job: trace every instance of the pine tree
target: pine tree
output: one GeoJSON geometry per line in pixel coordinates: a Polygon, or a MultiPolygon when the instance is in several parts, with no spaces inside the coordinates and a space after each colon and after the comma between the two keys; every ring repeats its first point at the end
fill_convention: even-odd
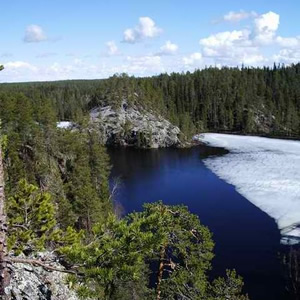
{"type": "Polygon", "coordinates": [[[156,283],[156,290],[157,300],[162,299],[174,299],[178,297],[184,297],[192,299],[200,298],[204,296],[207,290],[208,282],[206,274],[210,267],[210,262],[213,257],[212,249],[214,244],[211,239],[211,234],[207,228],[201,225],[197,216],[192,214],[183,206],[166,206],[161,202],[153,204],[146,204],[143,213],[130,214],[129,218],[130,222],[138,222],[142,231],[146,234],[151,232],[155,233],[152,249],[153,253],[148,259],[154,260],[159,264],[156,283]]]}
{"type": "Polygon", "coordinates": [[[55,230],[56,221],[55,216],[55,208],[51,198],[50,194],[41,191],[35,186],[23,179],[19,183],[16,193],[12,196],[8,198],[7,205],[8,226],[9,236],[8,242],[9,248],[14,250],[17,254],[24,251],[29,252],[36,250],[40,250],[44,249],[47,243],[51,241],[56,233],[55,230]]]}
{"type": "Polygon", "coordinates": [[[95,297],[97,299],[119,299],[115,297],[119,292],[124,293],[119,288],[131,283],[132,288],[136,290],[143,289],[148,290],[144,287],[139,285],[145,271],[146,267],[144,260],[145,253],[149,251],[149,234],[145,234],[139,230],[139,224],[135,222],[130,224],[125,219],[121,220],[117,220],[115,216],[110,215],[105,224],[96,226],[93,230],[94,235],[87,246],[81,243],[69,247],[65,247],[61,249],[62,253],[68,256],[71,262],[77,264],[84,264],[80,271],[84,276],[80,279],[81,283],[78,287],[79,294],[83,296],[95,297]]]}
{"type": "Polygon", "coordinates": [[[80,242],[74,245],[64,247],[60,250],[73,263],[81,265],[79,272],[83,276],[71,278],[81,297],[93,297],[97,299],[103,299],[116,300],[120,298],[124,300],[135,299],[189,299],[210,300],[215,295],[222,298],[225,294],[226,299],[247,300],[241,296],[242,281],[234,272],[229,272],[227,279],[218,279],[213,285],[209,282],[207,273],[211,267],[210,262],[213,256],[213,244],[209,230],[200,223],[198,217],[192,214],[183,206],[168,206],[159,201],[158,203],[146,204],[143,212],[129,214],[126,218],[119,220],[112,215],[107,219],[106,223],[95,226],[93,230],[93,236],[87,244],[80,242]],[[149,287],[148,283],[150,279],[156,278],[154,287],[149,287]],[[152,266],[157,266],[158,270],[154,270],[152,266]],[[223,293],[219,292],[222,286],[223,293]]]}

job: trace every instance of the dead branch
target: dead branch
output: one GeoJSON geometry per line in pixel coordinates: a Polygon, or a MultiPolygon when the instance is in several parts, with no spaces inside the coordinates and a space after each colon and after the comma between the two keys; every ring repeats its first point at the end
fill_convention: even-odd
{"type": "Polygon", "coordinates": [[[15,263],[21,263],[26,264],[43,267],[45,269],[48,271],[55,271],[60,272],[73,274],[77,274],[77,272],[73,270],[68,270],[55,267],[52,266],[39,260],[33,259],[22,258],[14,257],[6,257],[5,260],[6,262],[15,263]]]}

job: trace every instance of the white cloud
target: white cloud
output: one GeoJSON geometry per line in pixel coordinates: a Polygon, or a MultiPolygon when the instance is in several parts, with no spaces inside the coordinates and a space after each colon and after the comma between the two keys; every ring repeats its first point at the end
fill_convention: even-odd
{"type": "Polygon", "coordinates": [[[3,64],[5,68],[4,71],[0,72],[0,81],[3,82],[10,82],[15,81],[13,82],[27,81],[29,80],[38,74],[39,68],[27,62],[23,61],[10,61],[3,64]]]}
{"type": "Polygon", "coordinates": [[[225,15],[223,17],[223,21],[232,22],[238,22],[242,20],[257,16],[257,13],[253,11],[249,12],[247,12],[242,10],[238,12],[231,11],[225,15]]]}
{"type": "Polygon", "coordinates": [[[297,50],[293,49],[281,49],[278,54],[274,55],[273,58],[274,61],[282,63],[298,63],[300,60],[300,49],[297,50]]]}
{"type": "Polygon", "coordinates": [[[91,64],[86,64],[80,59],[74,59],[72,63],[68,64],[63,64],[56,62],[49,65],[45,65],[37,66],[25,61],[14,61],[3,63],[5,68],[3,72],[0,72],[0,82],[11,82],[34,81],[61,80],[69,79],[94,78],[99,78],[101,67],[97,68],[91,64]]]}
{"type": "Polygon", "coordinates": [[[24,38],[24,42],[28,43],[39,42],[47,40],[47,37],[43,30],[40,26],[36,25],[28,25],[26,29],[24,38]]]}
{"type": "Polygon", "coordinates": [[[261,44],[268,44],[272,42],[273,42],[277,30],[279,26],[280,20],[280,16],[272,11],[269,12],[261,15],[254,19],[254,29],[255,41],[261,44]]]}
{"type": "Polygon", "coordinates": [[[20,70],[25,69],[32,71],[34,71],[34,72],[38,70],[38,68],[34,66],[27,62],[21,61],[11,61],[13,62],[8,62],[3,65],[5,65],[5,69],[9,71],[16,71],[20,70]]]}
{"type": "Polygon", "coordinates": [[[119,54],[119,50],[115,42],[113,41],[108,41],[106,44],[107,49],[107,53],[110,57],[111,56],[119,54]]]}
{"type": "Polygon", "coordinates": [[[214,63],[220,64],[233,65],[245,64],[252,65],[259,65],[267,62],[262,53],[265,45],[278,45],[288,47],[297,47],[298,43],[297,38],[288,38],[280,37],[276,35],[279,26],[280,16],[272,11],[259,15],[254,12],[249,13],[242,11],[238,13],[231,12],[223,17],[228,21],[237,21],[249,17],[254,17],[254,19],[252,27],[246,29],[220,32],[201,39],[199,43],[202,47],[203,57],[212,59],[214,63]]]}
{"type": "Polygon", "coordinates": [[[111,62],[104,61],[96,65],[88,62],[80,58],[74,58],[71,63],[66,64],[58,62],[54,62],[50,64],[36,66],[28,62],[20,61],[14,61],[6,63],[3,63],[5,68],[3,72],[0,72],[0,82],[12,82],[35,81],[61,80],[72,79],[85,79],[106,78],[116,73],[121,73],[125,72],[131,75],[140,76],[146,76],[165,72],[167,68],[163,63],[160,56],[154,55],[148,55],[146,56],[131,56],[121,59],[121,57],[115,58],[111,62]]]}
{"type": "MultiPolygon", "coordinates": [[[[56,78],[65,78],[66,75],[70,75],[71,73],[75,71],[75,67],[72,65],[63,65],[59,63],[55,62],[49,67],[44,69],[43,71],[46,75],[50,75],[54,73],[59,77],[56,78]]],[[[76,64],[76,63],[77,62],[73,63],[76,64]]]]}
{"type": "Polygon", "coordinates": [[[267,61],[266,60],[264,56],[257,51],[256,50],[252,53],[246,52],[241,54],[238,58],[237,61],[238,64],[244,64],[252,66],[258,65],[263,63],[267,61]]]}
{"type": "MultiPolygon", "coordinates": [[[[280,16],[272,11],[259,15],[252,12],[229,12],[223,17],[229,22],[237,22],[246,18],[252,18],[244,28],[236,28],[236,30],[219,32],[201,38],[199,42],[200,48],[183,55],[179,53],[177,44],[167,40],[162,44],[157,53],[138,56],[132,54],[126,57],[121,56],[116,42],[112,40],[105,44],[106,50],[102,55],[107,57],[98,63],[93,64],[91,56],[87,61],[87,56],[80,57],[76,54],[66,54],[70,56],[74,56],[72,60],[68,59],[66,63],[45,60],[40,59],[37,65],[22,61],[11,61],[5,64],[10,58],[2,59],[5,66],[5,71],[0,73],[0,81],[15,81],[48,80],[88,78],[104,78],[116,73],[128,72],[130,75],[145,76],[166,72],[180,72],[212,65],[220,67],[225,65],[234,66],[243,64],[253,66],[271,65],[274,61],[285,63],[294,63],[300,61],[300,36],[283,37],[277,34],[280,16]]],[[[141,17],[136,27],[124,31],[124,42],[134,43],[158,36],[162,30],[156,26],[155,22],[148,17],[141,17]]],[[[27,42],[50,40],[39,26],[32,25],[27,28],[27,42]]],[[[56,58],[54,53],[45,51],[35,57],[51,57],[56,58]]]]}
{"type": "Polygon", "coordinates": [[[192,53],[190,56],[186,57],[183,57],[183,61],[184,65],[189,66],[196,65],[194,64],[199,64],[200,61],[201,63],[202,58],[202,54],[199,52],[194,52],[196,53],[192,53]]]}
{"type": "Polygon", "coordinates": [[[218,63],[230,65],[230,66],[244,63],[245,64],[257,64],[263,62],[264,58],[260,53],[258,47],[254,46],[250,38],[251,32],[248,30],[230,31],[222,32],[212,35],[206,38],[201,39],[199,43],[203,48],[203,56],[207,58],[213,58],[215,63],[218,63]]]}
{"type": "Polygon", "coordinates": [[[160,34],[162,31],[161,29],[157,27],[155,23],[151,18],[147,17],[140,17],[139,19],[139,23],[136,27],[127,29],[124,32],[124,34],[123,41],[129,43],[134,43],[138,42],[147,38],[152,38],[160,34]]]}
{"type": "Polygon", "coordinates": [[[168,40],[164,45],[160,47],[160,53],[159,51],[158,55],[172,55],[176,54],[176,53],[178,49],[178,45],[175,44],[168,40]]]}
{"type": "Polygon", "coordinates": [[[222,32],[212,35],[206,38],[201,39],[199,44],[205,47],[215,49],[228,46],[233,46],[234,44],[245,45],[243,46],[249,45],[249,38],[250,32],[247,30],[233,30],[235,31],[230,31],[222,32]]]}
{"type": "Polygon", "coordinates": [[[290,37],[284,38],[286,37],[277,36],[276,41],[281,47],[290,48],[299,48],[300,46],[300,37],[290,37]]]}
{"type": "Polygon", "coordinates": [[[162,65],[161,57],[157,55],[153,56],[150,55],[146,56],[142,56],[138,57],[128,56],[126,59],[128,64],[124,67],[124,72],[134,73],[142,75],[148,73],[146,72],[155,73],[159,73],[164,71],[164,69],[162,65]]]}

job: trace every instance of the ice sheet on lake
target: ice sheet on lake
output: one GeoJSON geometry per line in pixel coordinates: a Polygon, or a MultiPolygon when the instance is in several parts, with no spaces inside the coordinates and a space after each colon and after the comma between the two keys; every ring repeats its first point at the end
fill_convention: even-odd
{"type": "Polygon", "coordinates": [[[59,121],[61,122],[57,122],[57,127],[63,129],[67,129],[72,127],[73,125],[73,123],[69,121],[59,121]]]}
{"type": "Polygon", "coordinates": [[[282,243],[290,243],[300,242],[300,142],[287,140],[274,139],[251,136],[243,136],[207,133],[195,136],[195,138],[213,146],[226,148],[231,152],[223,156],[209,158],[204,161],[207,166],[222,179],[236,187],[237,191],[251,202],[276,220],[283,236],[282,243]]]}

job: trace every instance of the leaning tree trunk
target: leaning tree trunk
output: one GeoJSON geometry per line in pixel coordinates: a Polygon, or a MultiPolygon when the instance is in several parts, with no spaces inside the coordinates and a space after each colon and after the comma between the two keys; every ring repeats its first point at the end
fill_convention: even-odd
{"type": "Polygon", "coordinates": [[[4,170],[3,165],[2,154],[1,143],[0,146],[0,298],[4,300],[9,298],[5,295],[5,288],[9,285],[10,279],[10,274],[9,270],[7,266],[6,258],[7,252],[7,227],[5,207],[5,203],[4,182],[4,170]]]}

